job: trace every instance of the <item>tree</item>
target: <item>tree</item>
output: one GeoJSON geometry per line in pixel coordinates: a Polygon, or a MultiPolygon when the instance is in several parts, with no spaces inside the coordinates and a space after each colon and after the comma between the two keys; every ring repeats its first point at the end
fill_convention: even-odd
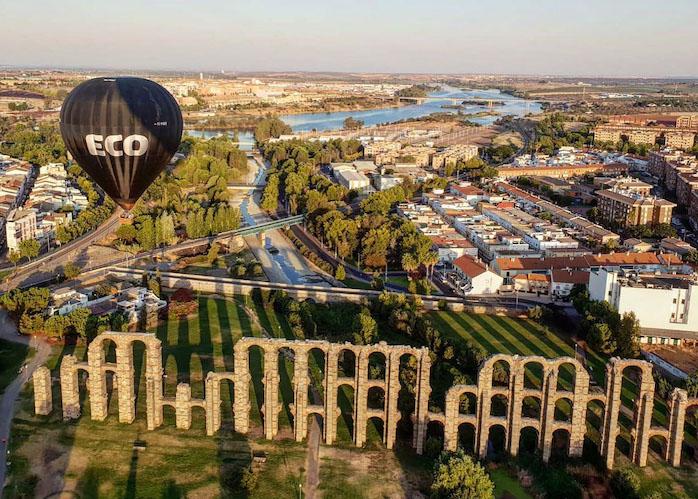
{"type": "Polygon", "coordinates": [[[340,264],[336,269],[335,274],[335,278],[340,281],[342,281],[346,278],[346,274],[344,266],[340,264]]]}
{"type": "Polygon", "coordinates": [[[588,336],[589,344],[596,350],[609,355],[614,353],[616,349],[616,342],[613,336],[613,332],[609,324],[602,322],[592,323],[588,336]]]}
{"type": "Polygon", "coordinates": [[[255,129],[254,134],[256,142],[261,144],[261,143],[265,142],[271,138],[277,138],[284,134],[288,134],[292,133],[292,128],[277,117],[267,117],[260,122],[255,129]]]}
{"type": "Polygon", "coordinates": [[[494,485],[491,479],[483,467],[460,449],[454,453],[443,452],[434,464],[433,479],[431,487],[431,497],[439,499],[494,499],[494,485]]]}
{"type": "Polygon", "coordinates": [[[374,343],[378,337],[377,323],[373,318],[369,310],[364,308],[355,318],[353,324],[353,332],[354,344],[361,345],[368,345],[374,343]]]}
{"type": "Polygon", "coordinates": [[[71,280],[77,277],[82,272],[79,266],[73,262],[68,262],[63,269],[63,274],[66,280],[71,280]]]}
{"type": "Polygon", "coordinates": [[[26,258],[31,261],[31,259],[37,257],[39,253],[40,247],[40,243],[35,239],[27,239],[20,242],[18,247],[20,255],[26,258]]]}
{"type": "Polygon", "coordinates": [[[19,251],[12,249],[14,250],[10,250],[8,255],[8,259],[14,266],[16,271],[17,264],[22,257],[19,251]]]}
{"type": "Polygon", "coordinates": [[[623,314],[617,336],[617,354],[624,358],[637,358],[640,354],[640,346],[639,341],[641,330],[639,321],[633,312],[623,314]]]}
{"type": "Polygon", "coordinates": [[[362,120],[354,119],[352,116],[348,117],[344,120],[343,125],[344,129],[350,130],[354,130],[359,129],[364,126],[364,121],[362,120]]]}

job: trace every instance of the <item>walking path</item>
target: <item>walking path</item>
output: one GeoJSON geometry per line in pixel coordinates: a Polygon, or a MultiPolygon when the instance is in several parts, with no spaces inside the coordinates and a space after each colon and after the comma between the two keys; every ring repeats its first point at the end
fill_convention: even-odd
{"type": "Polygon", "coordinates": [[[50,345],[41,339],[34,337],[18,336],[16,327],[5,311],[0,310],[0,338],[12,342],[25,344],[34,349],[36,353],[30,361],[24,365],[19,374],[6,388],[0,401],[0,499],[2,496],[5,483],[7,462],[9,458],[8,449],[11,425],[15,410],[17,400],[25,384],[31,377],[36,368],[46,363],[51,350],[50,345]]]}

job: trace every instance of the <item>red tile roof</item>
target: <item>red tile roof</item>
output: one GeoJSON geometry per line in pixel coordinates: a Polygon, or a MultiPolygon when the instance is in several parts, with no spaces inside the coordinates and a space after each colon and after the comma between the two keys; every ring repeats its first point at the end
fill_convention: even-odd
{"type": "Polygon", "coordinates": [[[588,284],[589,282],[590,272],[583,271],[553,270],[552,273],[552,281],[561,283],[584,284],[588,284]]]}
{"type": "Polygon", "coordinates": [[[567,257],[523,258],[497,258],[496,263],[498,268],[503,271],[521,271],[565,269],[586,269],[597,266],[636,265],[681,265],[681,258],[674,254],[650,253],[632,253],[618,252],[616,253],[602,254],[567,257]]]}
{"type": "Polygon", "coordinates": [[[482,274],[487,271],[487,266],[483,263],[479,261],[468,255],[463,255],[453,261],[453,265],[459,268],[463,273],[469,277],[475,277],[482,274]]]}

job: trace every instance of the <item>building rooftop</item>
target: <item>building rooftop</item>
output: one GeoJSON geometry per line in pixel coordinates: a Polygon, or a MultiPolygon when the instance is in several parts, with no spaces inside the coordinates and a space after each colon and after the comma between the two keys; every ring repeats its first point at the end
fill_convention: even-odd
{"type": "Polygon", "coordinates": [[[453,261],[453,265],[457,267],[466,275],[471,278],[475,277],[484,273],[488,270],[486,265],[480,261],[475,259],[468,255],[463,255],[453,261]]]}

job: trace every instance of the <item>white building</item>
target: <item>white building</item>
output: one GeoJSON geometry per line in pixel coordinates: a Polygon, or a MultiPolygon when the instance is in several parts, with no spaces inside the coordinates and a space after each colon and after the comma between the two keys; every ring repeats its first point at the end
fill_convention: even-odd
{"type": "Polygon", "coordinates": [[[148,312],[153,311],[158,311],[166,306],[166,302],[160,298],[151,291],[144,287],[132,287],[122,291],[117,302],[117,309],[126,315],[128,323],[133,323],[138,321],[139,317],[139,312],[145,307],[148,312]]]}
{"type": "Polygon", "coordinates": [[[334,171],[334,175],[339,184],[351,190],[353,189],[360,192],[366,192],[370,187],[370,181],[367,176],[353,169],[342,169],[334,171]]]}
{"type": "Polygon", "coordinates": [[[635,272],[611,271],[601,269],[591,272],[589,286],[590,299],[598,301],[607,300],[621,315],[627,312],[634,312],[642,328],[642,343],[665,343],[677,345],[687,342],[694,342],[698,340],[698,280],[693,276],[670,274],[643,274],[635,272]]]}
{"type": "Polygon", "coordinates": [[[6,239],[8,250],[17,250],[21,241],[37,238],[37,222],[35,210],[18,209],[14,209],[9,212],[6,224],[6,239]]]}
{"type": "Polygon", "coordinates": [[[465,295],[471,295],[490,294],[498,292],[503,283],[503,278],[494,272],[490,270],[488,266],[479,260],[468,255],[464,255],[453,261],[454,272],[449,275],[449,280],[456,290],[465,295]]]}

